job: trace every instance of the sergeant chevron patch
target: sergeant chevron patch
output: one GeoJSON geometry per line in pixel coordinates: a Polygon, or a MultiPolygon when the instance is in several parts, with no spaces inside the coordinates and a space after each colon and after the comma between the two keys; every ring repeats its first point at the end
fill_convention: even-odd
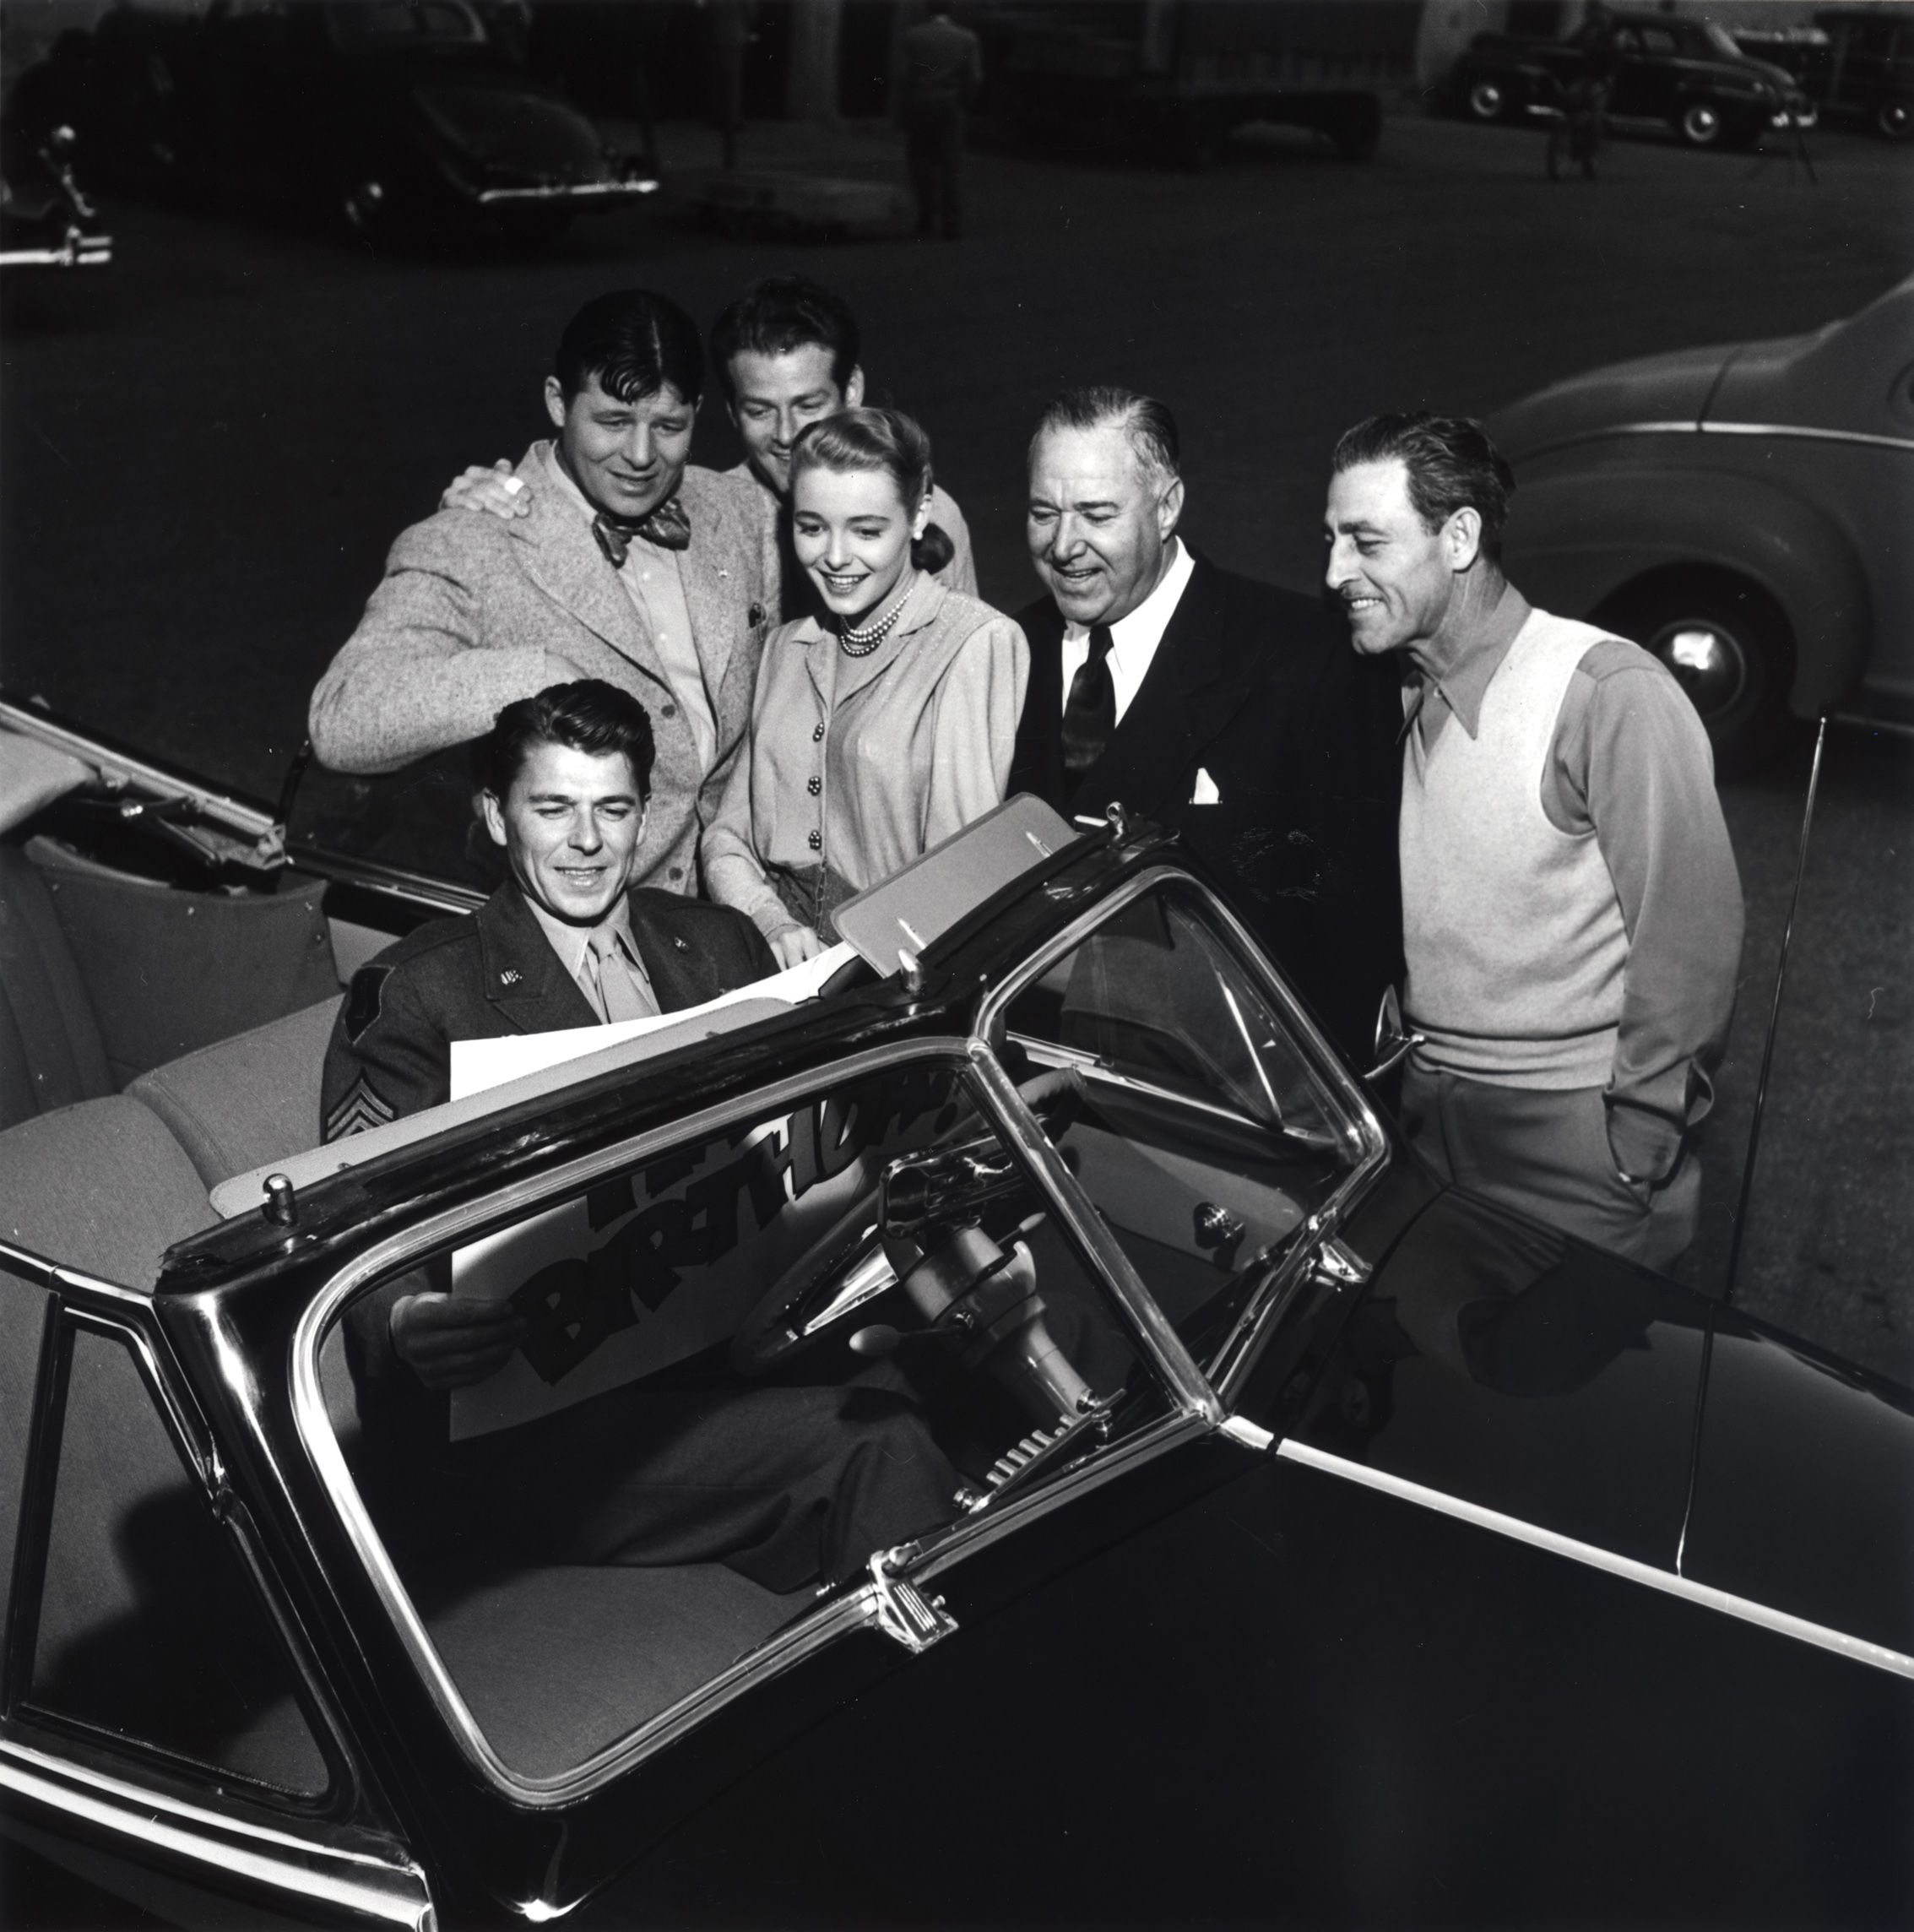
{"type": "Polygon", "coordinates": [[[328,1143],[388,1124],[396,1117],[396,1109],[379,1095],[361,1072],[327,1118],[324,1126],[324,1139],[328,1143]]]}

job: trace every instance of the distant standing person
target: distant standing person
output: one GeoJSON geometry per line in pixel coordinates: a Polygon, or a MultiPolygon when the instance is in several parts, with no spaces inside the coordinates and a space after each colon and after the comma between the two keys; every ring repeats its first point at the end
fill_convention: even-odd
{"type": "Polygon", "coordinates": [[[1635,644],[1532,607],[1502,572],[1499,543],[1514,480],[1505,460],[1474,422],[1418,413],[1371,417],[1344,435],[1334,454],[1326,508],[1327,588],[1347,610],[1358,654],[1405,654],[1409,664],[1400,826],[1408,1023],[1421,1036],[1406,1072],[1401,1118],[1411,1140],[1455,1181],[1651,1267],[1667,1269],[1693,1240],[1700,1187],[1695,1143],[1732,1016],[1743,934],[1742,894],[1701,722],[1669,671],[1635,644]]]}
{"type": "Polygon", "coordinates": [[[961,172],[966,110],[973,104],[982,81],[981,49],[977,36],[950,19],[950,6],[932,2],[929,17],[904,34],[903,100],[908,163],[918,209],[917,235],[924,239],[938,231],[946,241],[959,239],[962,231],[961,172]]]}
{"type": "Polygon", "coordinates": [[[827,614],[784,625],[767,643],[756,689],[749,742],[702,848],[710,896],[750,915],[785,966],[821,951],[825,920],[843,899],[886,878],[1002,800],[1028,673],[1028,651],[1018,625],[977,600],[948,589],[931,575],[941,547],[930,541],[930,445],[919,426],[897,411],[856,409],[812,425],[798,437],[792,456],[796,553],[819,589],[827,614]]]}

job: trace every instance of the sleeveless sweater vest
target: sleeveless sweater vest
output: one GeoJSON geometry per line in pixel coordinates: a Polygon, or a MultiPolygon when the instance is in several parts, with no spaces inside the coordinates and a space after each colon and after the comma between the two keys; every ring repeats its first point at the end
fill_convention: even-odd
{"type": "Polygon", "coordinates": [[[1408,1019],[1428,1039],[1416,1052],[1420,1064],[1487,1082],[1521,1088],[1565,1089],[1608,1084],[1622,1010],[1628,938],[1622,911],[1594,833],[1564,834],[1548,820],[1541,803],[1541,785],[1562,703],[1581,658],[1606,634],[1590,626],[1533,611],[1486,688],[1474,740],[1452,719],[1425,758],[1418,731],[1410,730],[1405,746],[1400,831],[1408,1019]]]}

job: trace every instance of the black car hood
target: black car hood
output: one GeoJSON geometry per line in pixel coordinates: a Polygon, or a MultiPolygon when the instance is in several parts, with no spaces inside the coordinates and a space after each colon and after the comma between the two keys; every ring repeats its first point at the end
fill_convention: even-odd
{"type": "Polygon", "coordinates": [[[1908,1655],[1914,1655],[1914,1397],[1724,1311],[1718,1314],[1711,1351],[1694,1493],[1683,1560],[1684,1575],[1908,1655]]]}
{"type": "Polygon", "coordinates": [[[1669,1281],[1456,1190],[1439,1192],[1396,1238],[1352,1316],[1291,1437],[1352,1462],[1640,1561],[1673,1568],[1686,1504],[1710,1304],[1669,1281]]]}

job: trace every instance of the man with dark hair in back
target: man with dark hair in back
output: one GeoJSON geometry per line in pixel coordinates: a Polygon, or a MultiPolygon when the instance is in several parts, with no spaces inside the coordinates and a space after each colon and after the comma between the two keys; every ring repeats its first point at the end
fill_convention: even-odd
{"type": "Polygon", "coordinates": [[[1027,538],[1033,565],[1050,594],[1017,614],[1031,649],[1031,672],[1008,790],[1032,792],[1077,820],[1098,821],[1112,804],[1175,829],[1349,1053],[1366,1050],[1380,998],[1401,967],[1394,846],[1396,683],[1387,668],[1357,663],[1342,645],[1318,601],[1217,569],[1177,534],[1185,498],[1175,421],[1163,403],[1117,388],[1067,391],[1046,409],[1030,445],[1027,538]]]}
{"type": "MultiPolygon", "coordinates": [[[[366,1414],[373,1487],[388,1533],[429,1551],[475,1547],[490,1560],[656,1564],[723,1560],[776,1591],[843,1574],[870,1553],[948,1517],[957,1479],[909,1402],[877,1389],[741,1387],[722,1365],[696,1359],[524,1425],[465,1443],[448,1444],[445,1393],[491,1376],[527,1339],[529,1325],[511,1302],[451,1294],[442,1260],[397,1278],[355,1304],[348,1317],[350,1358],[366,1414]]],[[[483,748],[485,823],[504,852],[511,877],[477,913],[425,925],[355,974],[328,1049],[323,1083],[323,1136],[332,1142],[443,1102],[448,1092],[451,1043],[633,1019],[696,1005],[773,971],[770,953],[751,922],[730,909],[631,884],[647,809],[652,728],[643,706],[621,690],[583,680],[507,705],[483,748]]]]}
{"type": "MultiPolygon", "coordinates": [[[[803,275],[789,274],[766,279],[730,303],[715,322],[708,339],[712,366],[732,421],[746,446],[746,459],[717,479],[730,486],[736,511],[755,533],[758,571],[775,618],[789,621],[822,611],[806,574],[796,562],[789,528],[790,452],[800,432],[813,421],[862,404],[866,396],[858,323],[843,299],[803,275]]],[[[959,507],[941,486],[933,486],[930,522],[943,540],[932,542],[930,573],[947,588],[974,597],[977,586],[970,536],[959,507]]],[[[483,510],[507,521],[529,514],[530,497],[502,462],[489,470],[474,466],[456,479],[442,501],[447,509],[483,510]]]]}
{"type": "Polygon", "coordinates": [[[1671,673],[1635,643],[1532,607],[1502,572],[1499,540],[1515,480],[1507,462],[1475,422],[1416,412],[1368,418],[1337,443],[1326,510],[1328,589],[1347,610],[1355,652],[1369,661],[1407,661],[1400,834],[1408,1024],[1418,1036],[1405,1075],[1401,1117],[1412,1141],[1450,1178],[1651,1267],[1669,1267],[1692,1239],[1700,1188],[1695,1142],[1732,1015],[1743,931],[1743,902],[1703,726],[1671,673]]]}
{"type": "MultiPolygon", "coordinates": [[[[714,375],[746,451],[746,461],[726,473],[758,516],[763,536],[762,568],[787,620],[818,613],[814,590],[792,550],[789,508],[791,447],[810,422],[864,404],[865,392],[859,327],[848,303],[806,277],[793,274],[763,279],[726,307],[711,328],[710,350],[714,375]]],[[[970,536],[962,514],[947,491],[933,486],[930,524],[946,540],[933,546],[932,574],[949,589],[973,597],[978,593],[970,536]]]]}
{"type": "Polygon", "coordinates": [[[558,682],[590,676],[626,692],[648,707],[656,735],[652,806],[633,877],[684,894],[697,891],[696,844],[744,737],[772,600],[762,578],[761,533],[741,513],[734,486],[687,462],[704,374],[702,348],[691,320],[664,296],[637,289],[600,296],[576,313],[561,337],[544,399],[556,437],[534,444],[499,489],[526,498],[527,514],[501,520],[443,511],[401,534],[360,625],[318,683],[311,704],[311,735],[320,762],[337,770],[380,773],[482,735],[502,706],[558,682]]]}

